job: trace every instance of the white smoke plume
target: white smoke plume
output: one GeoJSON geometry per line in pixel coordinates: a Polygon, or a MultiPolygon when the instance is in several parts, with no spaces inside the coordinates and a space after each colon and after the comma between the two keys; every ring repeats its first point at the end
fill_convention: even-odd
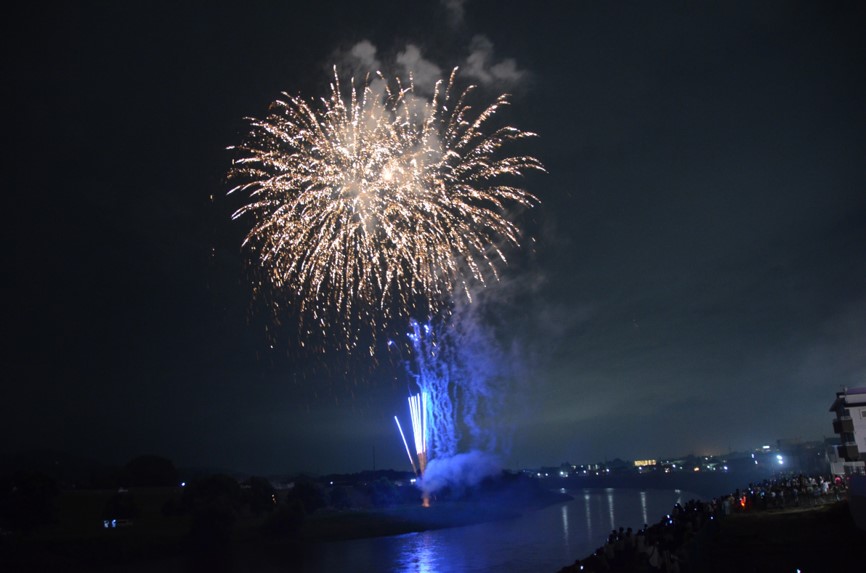
{"type": "Polygon", "coordinates": [[[449,22],[453,28],[463,24],[465,16],[465,10],[464,6],[467,0],[440,0],[442,5],[445,7],[449,17],[449,22]]]}
{"type": "Polygon", "coordinates": [[[431,61],[424,58],[419,48],[412,44],[408,44],[404,50],[396,55],[396,63],[401,72],[400,75],[404,80],[408,80],[410,73],[413,78],[414,84],[417,90],[422,93],[432,93],[434,86],[442,77],[442,72],[441,68],[431,61]]]}
{"type": "Polygon", "coordinates": [[[451,457],[434,459],[429,462],[423,477],[416,485],[426,494],[433,494],[447,487],[459,491],[476,486],[487,477],[498,475],[502,468],[499,458],[489,453],[474,450],[469,452],[457,454],[451,457]]]}
{"type": "MultiPolygon", "coordinates": [[[[443,79],[443,68],[425,57],[420,47],[414,44],[408,44],[392,58],[381,58],[379,49],[370,41],[365,39],[344,50],[335,52],[333,57],[341,76],[349,75],[359,82],[369,79],[373,84],[380,81],[376,76],[379,71],[387,77],[399,76],[404,83],[408,83],[410,75],[413,79],[417,94],[428,96],[432,93],[436,82],[443,79]]],[[[496,59],[493,43],[485,36],[476,34],[469,46],[469,53],[460,66],[460,75],[482,86],[500,90],[511,90],[525,83],[530,77],[530,73],[519,67],[513,58],[496,59]]]]}
{"type": "Polygon", "coordinates": [[[494,45],[488,38],[482,35],[476,35],[472,40],[469,47],[470,52],[462,69],[467,76],[486,86],[492,86],[510,89],[527,79],[528,73],[524,70],[518,69],[515,59],[509,58],[496,61],[494,54],[494,45]]]}
{"type": "Polygon", "coordinates": [[[381,61],[377,57],[377,50],[376,46],[366,39],[357,43],[345,51],[339,51],[334,54],[334,59],[339,70],[342,74],[349,73],[354,79],[362,81],[368,77],[373,77],[382,67],[381,61]]]}

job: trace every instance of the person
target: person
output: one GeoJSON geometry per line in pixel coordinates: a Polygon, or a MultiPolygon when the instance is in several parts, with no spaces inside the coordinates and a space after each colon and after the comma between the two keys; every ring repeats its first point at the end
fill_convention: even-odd
{"type": "Polygon", "coordinates": [[[636,540],[631,527],[627,527],[625,535],[625,551],[628,558],[631,559],[634,555],[636,544],[636,540]]]}
{"type": "Polygon", "coordinates": [[[660,551],[658,542],[654,542],[649,550],[648,557],[648,562],[651,569],[656,570],[660,570],[662,561],[661,560],[660,551]]]}
{"type": "Polygon", "coordinates": [[[603,548],[604,555],[606,559],[609,563],[613,563],[616,557],[615,550],[615,544],[616,534],[615,530],[609,535],[608,539],[603,548]]]}
{"type": "Polygon", "coordinates": [[[642,555],[646,554],[647,550],[646,544],[645,529],[643,529],[638,531],[635,537],[635,543],[636,551],[638,555],[642,555]]]}

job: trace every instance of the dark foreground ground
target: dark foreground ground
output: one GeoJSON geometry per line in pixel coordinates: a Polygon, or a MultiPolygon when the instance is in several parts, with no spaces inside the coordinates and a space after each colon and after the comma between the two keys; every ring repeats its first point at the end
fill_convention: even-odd
{"type": "Polygon", "coordinates": [[[866,571],[866,533],[857,528],[850,514],[847,501],[829,505],[732,515],[697,536],[691,553],[695,562],[689,571],[702,572],[800,572],[805,573],[866,571]]]}
{"type": "Polygon", "coordinates": [[[559,573],[604,571],[614,573],[677,571],[684,573],[792,573],[857,572],[866,571],[866,533],[857,527],[851,515],[847,500],[815,506],[799,507],[736,514],[708,522],[685,547],[677,568],[666,569],[662,562],[658,570],[650,567],[645,558],[637,556],[627,561],[601,565],[592,558],[564,568],[559,573]]]}

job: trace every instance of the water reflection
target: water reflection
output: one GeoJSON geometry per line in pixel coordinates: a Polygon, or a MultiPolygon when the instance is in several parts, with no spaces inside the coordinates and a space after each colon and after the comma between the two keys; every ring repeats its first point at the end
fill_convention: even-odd
{"type": "Polygon", "coordinates": [[[645,525],[649,523],[648,517],[646,497],[646,491],[641,491],[640,493],[642,517],[643,519],[643,524],[645,525]]]}
{"type": "MultiPolygon", "coordinates": [[[[577,499],[526,513],[520,517],[467,526],[394,536],[308,545],[298,554],[289,555],[287,551],[277,550],[263,553],[238,545],[219,570],[229,573],[285,573],[290,570],[299,573],[335,573],[347,571],[373,571],[387,573],[533,573],[540,571],[556,571],[577,559],[586,557],[603,544],[610,530],[620,526],[636,528],[656,520],[670,511],[679,500],[695,497],[690,492],[666,490],[623,490],[586,488],[570,492],[577,499]]],[[[189,573],[193,571],[183,557],[167,560],[142,563],[140,567],[131,567],[128,573],[189,573]]],[[[104,568],[97,573],[114,573],[112,568],[104,568]]]]}
{"type": "Polygon", "coordinates": [[[563,540],[567,550],[569,546],[569,541],[570,537],[569,528],[568,516],[569,508],[567,504],[563,504],[561,508],[562,523],[563,535],[563,540]]]}
{"type": "Polygon", "coordinates": [[[607,494],[608,507],[610,522],[610,530],[616,529],[616,523],[614,509],[614,488],[606,488],[605,491],[607,494]]]}
{"type": "Polygon", "coordinates": [[[403,573],[436,573],[440,570],[437,565],[439,554],[435,535],[429,531],[404,536],[407,540],[398,558],[396,572],[403,573]]]}
{"type": "Polygon", "coordinates": [[[587,531],[588,538],[593,539],[592,516],[592,512],[590,506],[590,501],[591,497],[589,493],[585,493],[584,497],[587,531]]]}

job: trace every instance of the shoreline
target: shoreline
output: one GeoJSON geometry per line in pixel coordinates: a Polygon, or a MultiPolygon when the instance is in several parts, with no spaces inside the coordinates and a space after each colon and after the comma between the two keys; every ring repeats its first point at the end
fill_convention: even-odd
{"type": "MultiPolygon", "coordinates": [[[[520,517],[524,513],[572,500],[573,496],[550,490],[525,499],[520,503],[505,503],[497,498],[471,501],[434,501],[430,507],[423,507],[419,504],[400,506],[375,510],[351,510],[320,513],[311,515],[298,539],[303,542],[319,543],[388,536],[465,526],[520,517]]],[[[284,539],[271,539],[272,544],[289,543],[284,539]]]]}
{"type": "Polygon", "coordinates": [[[209,546],[203,553],[182,526],[169,532],[144,530],[136,527],[69,536],[65,535],[26,536],[0,543],[0,562],[14,570],[59,570],[82,571],[118,566],[128,566],[166,559],[209,557],[232,554],[235,550],[244,551],[251,548],[277,552],[311,544],[320,544],[388,536],[394,536],[516,518],[528,512],[573,499],[559,492],[535,490],[503,504],[502,494],[475,500],[450,501],[444,500],[435,502],[427,509],[418,504],[405,504],[387,508],[351,510],[320,510],[305,517],[303,524],[295,533],[268,533],[263,527],[266,517],[246,518],[239,521],[229,540],[209,546]]]}
{"type": "Polygon", "coordinates": [[[866,532],[857,525],[856,508],[860,498],[842,481],[829,482],[800,476],[776,481],[765,481],[708,502],[692,499],[683,507],[677,504],[666,517],[632,535],[630,527],[625,536],[622,529],[611,531],[607,543],[588,556],[560,569],[559,573],[606,571],[624,573],[665,571],[670,572],[773,572],[846,570],[846,566],[862,561],[861,549],[866,541],[866,532]]]}

